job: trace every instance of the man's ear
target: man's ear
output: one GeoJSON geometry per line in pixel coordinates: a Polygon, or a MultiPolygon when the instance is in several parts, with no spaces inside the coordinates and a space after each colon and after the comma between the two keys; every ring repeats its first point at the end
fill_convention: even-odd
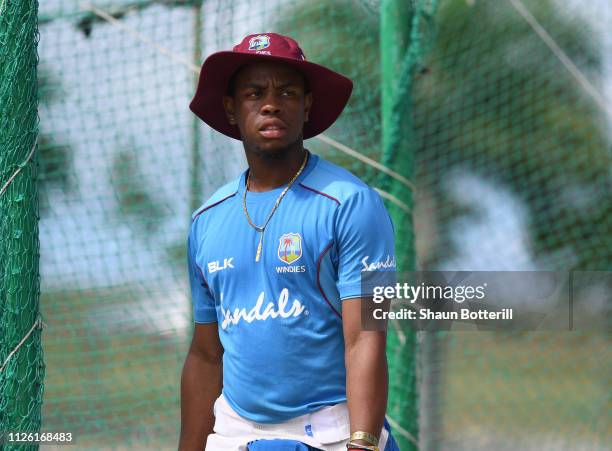
{"type": "Polygon", "coordinates": [[[312,97],[312,93],[310,92],[305,95],[304,110],[304,122],[308,122],[313,99],[312,97]]]}
{"type": "Polygon", "coordinates": [[[224,96],[223,99],[223,104],[229,124],[236,125],[235,111],[234,106],[234,101],[233,97],[229,96],[224,96]]]}

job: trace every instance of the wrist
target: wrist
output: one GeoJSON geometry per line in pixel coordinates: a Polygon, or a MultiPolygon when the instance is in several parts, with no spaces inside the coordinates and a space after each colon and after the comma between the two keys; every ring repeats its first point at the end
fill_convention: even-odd
{"type": "Polygon", "coordinates": [[[347,451],[379,451],[379,449],[377,446],[362,444],[358,444],[352,441],[347,444],[347,451]]]}
{"type": "Polygon", "coordinates": [[[350,434],[349,443],[353,443],[361,445],[378,446],[379,440],[378,434],[374,434],[361,430],[355,431],[350,434]]]}
{"type": "Polygon", "coordinates": [[[358,431],[351,433],[350,438],[347,444],[347,451],[379,451],[378,444],[379,438],[375,435],[368,432],[362,431],[358,431]]]}

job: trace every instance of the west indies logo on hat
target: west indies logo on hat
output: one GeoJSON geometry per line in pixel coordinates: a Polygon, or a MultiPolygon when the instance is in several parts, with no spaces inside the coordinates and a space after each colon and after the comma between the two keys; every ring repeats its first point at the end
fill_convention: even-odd
{"type": "Polygon", "coordinates": [[[249,41],[249,46],[248,50],[262,50],[270,46],[270,40],[269,36],[265,35],[259,35],[252,37],[249,41]]]}

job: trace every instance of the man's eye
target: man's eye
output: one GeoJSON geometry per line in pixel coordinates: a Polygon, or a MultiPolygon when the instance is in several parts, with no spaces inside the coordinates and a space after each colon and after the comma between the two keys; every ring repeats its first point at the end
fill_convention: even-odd
{"type": "Polygon", "coordinates": [[[250,98],[254,98],[258,97],[260,93],[257,91],[251,91],[253,92],[248,92],[246,93],[246,97],[250,98]]]}
{"type": "Polygon", "coordinates": [[[287,96],[291,96],[295,95],[295,91],[291,90],[286,90],[282,92],[282,95],[287,96]]]}

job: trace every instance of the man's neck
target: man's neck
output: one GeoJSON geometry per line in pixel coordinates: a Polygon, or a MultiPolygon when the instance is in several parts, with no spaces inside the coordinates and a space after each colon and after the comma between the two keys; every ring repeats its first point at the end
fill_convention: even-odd
{"type": "Polygon", "coordinates": [[[246,151],[246,156],[249,167],[249,190],[255,192],[262,192],[271,190],[287,184],[295,175],[299,170],[306,156],[307,150],[303,148],[301,141],[298,146],[290,148],[285,151],[273,156],[253,151],[246,151]]]}

